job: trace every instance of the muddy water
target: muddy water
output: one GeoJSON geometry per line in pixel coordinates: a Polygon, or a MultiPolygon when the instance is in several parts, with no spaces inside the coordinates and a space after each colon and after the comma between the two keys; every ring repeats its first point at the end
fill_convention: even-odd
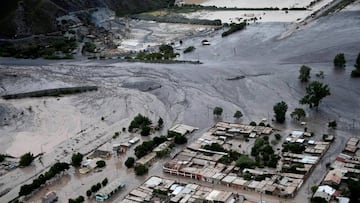
{"type": "MultiPolygon", "coordinates": [[[[223,38],[218,35],[209,36],[210,46],[201,46],[202,37],[184,41],[184,47],[191,45],[196,47],[195,51],[179,58],[193,60],[199,59],[204,63],[200,65],[178,64],[164,64],[118,63],[114,61],[97,62],[99,61],[41,62],[43,66],[31,65],[6,65],[0,65],[0,73],[26,73],[26,77],[14,77],[0,81],[3,92],[11,93],[16,89],[35,90],[53,85],[59,86],[78,85],[98,85],[99,91],[70,96],[65,98],[63,105],[56,104],[56,99],[45,99],[46,103],[51,102],[50,108],[43,105],[44,99],[1,101],[8,103],[18,110],[22,110],[29,104],[35,105],[34,113],[39,118],[38,122],[28,122],[20,119],[18,124],[0,128],[0,139],[5,148],[1,148],[0,152],[37,149],[41,149],[41,144],[53,141],[53,147],[46,149],[42,164],[35,160],[33,170],[16,170],[0,177],[0,181],[5,183],[0,189],[13,188],[9,193],[0,198],[0,202],[5,202],[17,196],[20,185],[31,181],[32,176],[41,172],[58,160],[69,161],[72,153],[77,151],[85,153],[111,140],[114,133],[128,126],[129,121],[138,113],[146,115],[155,121],[161,116],[165,122],[165,129],[176,123],[186,123],[200,128],[202,132],[215,123],[211,110],[216,106],[221,106],[224,110],[222,120],[232,121],[234,111],[241,110],[244,115],[243,122],[247,123],[252,120],[259,122],[263,117],[271,120],[273,104],[284,100],[289,106],[289,112],[299,106],[305,108],[307,115],[308,129],[315,132],[315,139],[321,139],[321,134],[331,132],[337,136],[336,141],[330,148],[326,159],[332,161],[341,150],[347,138],[351,136],[358,136],[360,127],[360,81],[349,77],[356,56],[360,49],[360,23],[357,18],[359,11],[351,11],[338,14],[315,22],[307,28],[279,41],[275,39],[285,28],[287,24],[277,23],[264,23],[250,26],[242,32],[223,38]],[[312,68],[311,80],[319,80],[330,85],[331,96],[324,99],[318,111],[299,105],[298,101],[304,94],[306,84],[302,84],[297,80],[299,68],[304,63],[312,68]],[[333,70],[332,59],[338,52],[344,52],[347,59],[347,67],[341,71],[333,70]],[[339,128],[334,131],[329,131],[326,125],[329,119],[337,119],[339,128]],[[34,136],[24,144],[15,140],[23,135],[34,136]],[[47,130],[56,132],[55,139],[42,137],[47,130]],[[147,92],[143,85],[149,85],[159,87],[147,92]],[[323,70],[325,79],[316,78],[315,74],[323,70]],[[237,80],[226,80],[229,78],[240,78],[237,80]],[[35,147],[30,143],[38,143],[35,147]]],[[[135,177],[131,170],[125,169],[122,164],[125,157],[108,160],[108,166],[101,172],[79,177],[69,170],[69,178],[52,187],[57,190],[62,198],[74,197],[85,192],[95,182],[101,181],[105,176],[109,178],[118,176],[123,177],[128,186],[126,190],[113,199],[121,199],[128,190],[140,184],[146,177],[135,177]]],[[[277,128],[284,130],[285,135],[292,129],[302,128],[298,123],[291,120],[288,113],[286,123],[282,125],[271,123],[277,128]]],[[[326,160],[315,169],[313,182],[321,181],[326,160]]],[[[308,196],[306,182],[294,202],[303,202],[308,196]]],[[[150,168],[150,175],[161,175],[161,162],[150,168]]],[[[118,141],[124,141],[134,136],[123,132],[118,141]]],[[[195,139],[202,133],[198,133],[190,139],[195,139]]]]}

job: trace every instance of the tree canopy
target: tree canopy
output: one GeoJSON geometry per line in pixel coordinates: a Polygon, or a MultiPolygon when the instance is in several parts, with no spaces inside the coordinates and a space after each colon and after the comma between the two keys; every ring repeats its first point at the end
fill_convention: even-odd
{"type": "Polygon", "coordinates": [[[288,108],[287,104],[283,101],[280,102],[274,105],[273,109],[275,114],[275,118],[277,122],[282,123],[285,121],[285,116],[288,108]]]}
{"type": "Polygon", "coordinates": [[[242,112],[238,110],[238,111],[235,112],[233,117],[237,119],[239,119],[243,116],[242,112]]]}
{"type": "Polygon", "coordinates": [[[83,159],[83,155],[80,153],[75,153],[77,154],[73,154],[71,160],[72,158],[72,163],[71,163],[74,167],[78,167],[80,166],[83,159]]]}
{"type": "Polygon", "coordinates": [[[213,111],[213,114],[216,116],[221,116],[222,115],[223,109],[220,107],[215,107],[213,111]]]}
{"type": "Polygon", "coordinates": [[[308,82],[308,80],[309,80],[311,76],[310,77],[311,68],[307,66],[303,65],[302,65],[299,71],[300,75],[299,76],[300,81],[303,82],[308,82]]]}
{"type": "Polygon", "coordinates": [[[346,63],[345,57],[344,53],[340,53],[336,55],[333,61],[335,67],[344,67],[346,63]]]}
{"type": "Polygon", "coordinates": [[[293,112],[290,114],[291,118],[292,118],[298,121],[305,117],[306,117],[306,111],[305,113],[304,109],[300,108],[295,108],[293,112]]]}
{"type": "Polygon", "coordinates": [[[19,165],[22,166],[29,166],[32,162],[34,159],[34,155],[31,153],[29,152],[25,154],[20,157],[20,160],[19,165]]]}
{"type": "Polygon", "coordinates": [[[140,164],[136,166],[135,165],[134,171],[135,169],[135,174],[137,175],[141,175],[139,176],[143,175],[148,172],[148,168],[144,165],[140,164]]]}
{"type": "Polygon", "coordinates": [[[326,97],[327,96],[331,95],[330,92],[330,88],[322,83],[318,81],[314,81],[307,86],[306,91],[307,94],[300,100],[300,104],[309,104],[309,105],[310,108],[315,107],[319,108],[318,107],[322,99],[326,97]]]}
{"type": "Polygon", "coordinates": [[[128,157],[126,161],[125,162],[125,166],[128,168],[134,167],[133,166],[135,162],[135,159],[132,157],[128,157]]]}

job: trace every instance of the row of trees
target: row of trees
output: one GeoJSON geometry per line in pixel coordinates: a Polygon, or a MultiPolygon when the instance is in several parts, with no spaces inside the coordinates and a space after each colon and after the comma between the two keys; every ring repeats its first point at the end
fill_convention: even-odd
{"type": "MultiPolygon", "coordinates": [[[[313,82],[309,84],[306,88],[306,95],[298,102],[301,104],[308,104],[310,108],[316,107],[317,110],[323,98],[327,96],[331,95],[329,86],[317,81],[313,81],[313,82]]],[[[285,121],[286,115],[288,108],[287,104],[283,101],[280,102],[274,105],[273,109],[275,114],[275,118],[277,122],[282,123],[285,121]]],[[[306,114],[304,110],[300,108],[295,108],[295,110],[291,113],[291,117],[294,119],[299,120],[304,117],[306,116],[306,114]]]]}
{"type": "MultiPolygon", "coordinates": [[[[214,116],[219,117],[222,115],[223,111],[223,110],[222,108],[217,106],[217,107],[214,108],[213,111],[214,116]]],[[[234,114],[234,115],[233,117],[237,119],[240,119],[243,115],[241,111],[237,110],[234,114]]]]}
{"type": "Polygon", "coordinates": [[[101,183],[100,182],[96,184],[92,185],[90,189],[86,191],[86,196],[89,197],[94,193],[95,193],[101,189],[101,187],[105,187],[108,183],[108,179],[106,178],[105,177],[101,183]]]}
{"type": "Polygon", "coordinates": [[[35,190],[39,188],[49,180],[54,177],[58,174],[64,171],[69,169],[69,165],[68,163],[60,162],[61,163],[56,163],[44,174],[39,175],[37,179],[34,179],[32,183],[30,184],[26,184],[20,187],[19,196],[22,196],[27,195],[31,193],[35,190]]]}

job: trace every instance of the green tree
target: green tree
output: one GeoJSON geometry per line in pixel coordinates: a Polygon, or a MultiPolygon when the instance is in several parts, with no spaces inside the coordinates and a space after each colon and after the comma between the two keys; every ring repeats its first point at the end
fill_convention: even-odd
{"type": "Polygon", "coordinates": [[[104,178],[101,184],[102,184],[103,188],[104,187],[108,184],[108,179],[106,178],[104,178]]]}
{"type": "Polygon", "coordinates": [[[241,155],[239,159],[236,162],[236,166],[242,168],[240,169],[249,168],[253,168],[255,167],[255,163],[252,159],[245,155],[241,155]]]}
{"type": "Polygon", "coordinates": [[[356,61],[354,65],[355,69],[353,71],[352,69],[351,76],[352,77],[360,77],[360,52],[357,57],[356,61]]]}
{"type": "Polygon", "coordinates": [[[158,127],[161,129],[162,128],[164,123],[162,118],[160,117],[158,121],[158,127]]]}
{"type": "Polygon", "coordinates": [[[148,172],[148,168],[144,165],[141,164],[137,165],[136,165],[134,169],[135,170],[135,174],[140,176],[143,175],[148,172]]]}
{"type": "Polygon", "coordinates": [[[280,102],[274,105],[273,109],[275,114],[276,121],[280,123],[283,123],[285,120],[285,116],[288,108],[287,104],[283,101],[280,102]]]}
{"type": "Polygon", "coordinates": [[[349,178],[347,182],[350,193],[350,201],[353,202],[359,202],[360,198],[360,193],[359,195],[360,187],[360,180],[352,180],[354,179],[349,178]]]}
{"type": "Polygon", "coordinates": [[[72,164],[74,167],[78,167],[80,166],[83,159],[83,155],[80,153],[75,153],[77,154],[73,154],[71,160],[72,158],[72,164]]]}
{"type": "Polygon", "coordinates": [[[125,160],[125,165],[128,169],[129,168],[133,167],[135,162],[135,158],[131,157],[128,157],[126,161],[125,160]]]}
{"type": "Polygon", "coordinates": [[[213,111],[213,113],[216,117],[220,117],[222,115],[223,109],[220,107],[215,107],[213,111]]]}
{"type": "Polygon", "coordinates": [[[311,190],[313,194],[317,191],[318,187],[319,186],[315,185],[311,187],[311,190]]]}
{"type": "Polygon", "coordinates": [[[235,112],[233,117],[237,119],[239,119],[243,116],[242,112],[238,110],[238,111],[235,112]]]}
{"type": "Polygon", "coordinates": [[[336,129],[337,125],[337,124],[336,120],[332,120],[334,121],[331,121],[328,123],[328,127],[331,128],[336,129]]]}
{"type": "Polygon", "coordinates": [[[91,196],[92,192],[91,190],[87,190],[86,192],[86,196],[89,197],[91,196]]]}
{"type": "Polygon", "coordinates": [[[315,107],[318,109],[319,103],[320,105],[321,100],[327,96],[331,95],[330,92],[330,88],[322,83],[318,81],[314,81],[307,86],[306,91],[307,94],[300,100],[300,104],[309,104],[309,106],[310,108],[315,107]]]}
{"type": "Polygon", "coordinates": [[[255,121],[252,121],[248,124],[251,126],[256,126],[257,125],[255,121]]]}
{"type": "Polygon", "coordinates": [[[345,67],[346,62],[344,53],[340,53],[336,55],[333,61],[335,67],[345,67]]]}
{"type": "Polygon", "coordinates": [[[300,108],[295,108],[293,112],[290,114],[291,118],[292,118],[298,121],[301,120],[301,119],[306,117],[306,111],[305,113],[304,109],[300,108]]]}
{"type": "Polygon", "coordinates": [[[0,155],[0,163],[4,161],[5,159],[5,155],[1,154],[0,155]]]}
{"type": "Polygon", "coordinates": [[[174,142],[177,144],[183,144],[187,143],[187,138],[183,135],[176,135],[174,139],[174,142]]]}
{"type": "Polygon", "coordinates": [[[106,162],[102,160],[100,160],[96,162],[96,164],[98,168],[102,168],[106,166],[106,162]]]}
{"type": "Polygon", "coordinates": [[[151,128],[149,126],[145,125],[141,127],[141,133],[140,131],[141,136],[149,136],[150,134],[151,128]]]}
{"type": "Polygon", "coordinates": [[[275,134],[275,138],[276,140],[280,140],[281,139],[281,135],[279,134],[275,134]]]}
{"type": "Polygon", "coordinates": [[[360,52],[359,52],[355,63],[354,66],[355,68],[360,69],[360,52]]]}
{"type": "Polygon", "coordinates": [[[34,159],[34,155],[32,153],[28,152],[29,153],[23,154],[20,158],[20,160],[19,165],[22,166],[29,166],[32,162],[34,159]]]}
{"type": "Polygon", "coordinates": [[[299,71],[300,75],[299,76],[300,81],[303,82],[309,82],[307,81],[311,78],[310,77],[311,68],[307,66],[303,65],[302,65],[299,71]]]}

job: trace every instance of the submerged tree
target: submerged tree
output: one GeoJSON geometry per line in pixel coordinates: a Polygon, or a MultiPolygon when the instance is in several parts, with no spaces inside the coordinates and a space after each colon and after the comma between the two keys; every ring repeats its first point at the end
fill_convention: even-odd
{"type": "Polygon", "coordinates": [[[242,112],[238,110],[238,111],[235,112],[233,117],[237,119],[239,119],[243,116],[242,112]]]}
{"type": "Polygon", "coordinates": [[[309,82],[307,81],[311,78],[310,77],[311,68],[307,66],[303,65],[302,65],[299,71],[300,75],[299,76],[300,81],[303,82],[309,82]]]}
{"type": "Polygon", "coordinates": [[[20,157],[20,160],[19,165],[22,166],[29,166],[32,162],[35,159],[33,154],[29,152],[25,154],[20,157]]]}
{"type": "Polygon", "coordinates": [[[330,88],[322,83],[318,81],[313,81],[315,82],[310,83],[306,89],[306,93],[307,93],[300,101],[299,100],[300,104],[309,104],[310,109],[311,108],[314,107],[318,108],[319,104],[320,104],[321,100],[327,96],[331,95],[330,92],[330,88]]]}
{"type": "Polygon", "coordinates": [[[283,101],[280,102],[274,105],[273,109],[275,114],[276,121],[280,123],[282,123],[286,120],[285,119],[286,112],[288,108],[287,104],[283,101]]]}
{"type": "Polygon", "coordinates": [[[341,67],[341,68],[345,66],[346,62],[344,53],[340,53],[336,55],[333,61],[335,67],[341,67]]]}
{"type": "Polygon", "coordinates": [[[300,108],[295,108],[293,112],[290,114],[291,118],[292,118],[298,121],[305,117],[306,117],[306,111],[305,113],[304,109],[300,108]]]}
{"type": "Polygon", "coordinates": [[[213,111],[213,114],[218,117],[220,117],[222,115],[223,109],[220,107],[215,107],[213,111]]]}

